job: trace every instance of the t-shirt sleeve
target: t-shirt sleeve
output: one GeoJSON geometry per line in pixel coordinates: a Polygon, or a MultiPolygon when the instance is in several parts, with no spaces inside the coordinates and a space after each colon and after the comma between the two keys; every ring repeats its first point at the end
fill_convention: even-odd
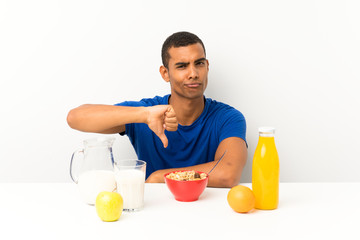
{"type": "Polygon", "coordinates": [[[143,103],[139,101],[126,101],[119,103],[113,105],[117,106],[122,106],[137,107],[144,106],[144,103],[143,103]]]}
{"type": "Polygon", "coordinates": [[[221,124],[219,142],[220,142],[225,139],[231,137],[238,137],[244,140],[247,146],[246,135],[246,121],[242,113],[237,110],[233,108],[224,113],[222,116],[220,123],[221,124]]]}

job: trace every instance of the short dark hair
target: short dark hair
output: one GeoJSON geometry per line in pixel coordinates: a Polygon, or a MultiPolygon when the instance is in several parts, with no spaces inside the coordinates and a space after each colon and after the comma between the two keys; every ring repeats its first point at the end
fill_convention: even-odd
{"type": "Polygon", "coordinates": [[[205,57],[206,55],[205,47],[202,41],[199,37],[192,33],[184,31],[181,32],[177,32],[168,37],[163,44],[161,54],[163,64],[167,69],[169,61],[170,57],[169,50],[171,47],[182,47],[198,43],[200,43],[204,49],[205,57]]]}

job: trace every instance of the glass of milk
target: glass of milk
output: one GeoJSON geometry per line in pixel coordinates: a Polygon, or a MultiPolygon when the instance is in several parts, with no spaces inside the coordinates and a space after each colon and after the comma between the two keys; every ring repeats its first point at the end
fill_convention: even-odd
{"type": "Polygon", "coordinates": [[[123,198],[123,211],[137,211],[142,209],[144,205],[144,186],[145,182],[146,162],[139,160],[121,160],[115,163],[114,168],[115,178],[117,186],[117,191],[123,198]]]}

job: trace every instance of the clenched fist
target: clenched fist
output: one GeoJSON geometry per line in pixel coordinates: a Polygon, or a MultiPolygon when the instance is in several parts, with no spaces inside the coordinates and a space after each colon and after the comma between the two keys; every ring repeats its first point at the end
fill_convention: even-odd
{"type": "Polygon", "coordinates": [[[163,144],[165,149],[168,145],[168,140],[165,134],[164,130],[171,131],[176,131],[178,127],[178,122],[176,117],[176,113],[171,105],[158,105],[156,106],[148,107],[148,113],[147,124],[152,131],[159,137],[163,144]]]}

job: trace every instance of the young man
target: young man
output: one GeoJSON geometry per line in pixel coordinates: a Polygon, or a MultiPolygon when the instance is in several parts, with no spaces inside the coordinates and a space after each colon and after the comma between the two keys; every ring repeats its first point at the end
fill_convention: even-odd
{"type": "Polygon", "coordinates": [[[168,172],[178,170],[194,170],[209,172],[217,163],[221,156],[225,153],[224,157],[210,174],[208,186],[217,187],[232,187],[239,183],[242,171],[247,159],[246,130],[246,124],[243,115],[237,110],[225,104],[204,97],[204,92],[208,83],[209,62],[206,58],[204,43],[195,35],[187,32],[178,32],[167,38],[163,45],[162,52],[163,66],[160,67],[160,74],[165,81],[170,83],[171,95],[146,99],[137,102],[129,101],[113,105],[83,105],[70,111],[67,118],[69,126],[80,131],[110,134],[114,133],[127,134],[137,154],[138,158],[147,162],[147,182],[164,182],[163,175],[168,172]]]}

